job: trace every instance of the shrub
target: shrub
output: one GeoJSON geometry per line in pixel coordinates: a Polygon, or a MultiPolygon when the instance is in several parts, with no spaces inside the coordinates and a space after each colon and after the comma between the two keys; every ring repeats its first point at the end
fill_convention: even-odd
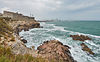
{"type": "Polygon", "coordinates": [[[11,41],[14,41],[14,36],[12,35],[13,31],[13,28],[12,30],[11,25],[10,27],[8,23],[7,25],[8,22],[4,20],[2,19],[4,18],[0,18],[0,37],[4,37],[6,39],[8,35],[8,37],[12,37],[11,41]]]}
{"type": "Polygon", "coordinates": [[[37,57],[32,57],[32,56],[28,54],[22,55],[21,54],[17,55],[12,54],[11,49],[9,48],[7,48],[0,46],[0,62],[49,62],[44,59],[40,57],[39,58],[37,57]]]}
{"type": "Polygon", "coordinates": [[[9,59],[4,56],[1,56],[0,58],[0,62],[11,62],[9,59]]]}

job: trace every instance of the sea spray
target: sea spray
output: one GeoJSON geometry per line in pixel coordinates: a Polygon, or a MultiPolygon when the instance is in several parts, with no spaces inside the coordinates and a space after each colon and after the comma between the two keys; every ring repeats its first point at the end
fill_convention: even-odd
{"type": "MultiPolygon", "coordinates": [[[[72,31],[71,29],[70,31],[71,27],[67,26],[63,24],[61,24],[62,22],[60,23],[59,21],[60,25],[54,22],[50,23],[46,23],[42,22],[41,25],[42,26],[44,27],[42,28],[37,28],[31,29],[28,31],[24,31],[20,32],[20,36],[24,36],[22,37],[28,41],[28,43],[26,43],[27,48],[28,47],[35,46],[35,49],[38,49],[36,48],[44,42],[44,41],[49,40],[53,40],[55,39],[60,41],[65,45],[67,45],[71,47],[70,52],[71,50],[71,53],[75,60],[77,60],[79,62],[99,62],[100,58],[100,36],[98,35],[93,35],[92,33],[90,34],[86,32],[86,33],[78,31],[76,31],[77,27],[75,28],[74,27],[72,31]],[[92,50],[95,54],[94,56],[92,55],[88,55],[87,52],[83,51],[80,45],[82,42],[80,41],[75,41],[70,37],[68,36],[72,35],[76,35],[74,34],[84,35],[88,36],[92,38],[92,40],[87,40],[84,42],[87,46],[88,44],[88,47],[92,49],[92,50]],[[74,30],[75,29],[75,31],[74,30]]],[[[82,30],[86,30],[87,31],[86,29],[79,28],[82,30]]],[[[66,24],[68,22],[64,23],[66,24]]],[[[64,20],[63,22],[65,22],[64,20]]]]}

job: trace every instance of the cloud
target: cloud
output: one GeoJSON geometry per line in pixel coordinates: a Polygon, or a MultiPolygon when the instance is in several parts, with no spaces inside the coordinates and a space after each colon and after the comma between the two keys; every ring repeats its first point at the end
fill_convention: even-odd
{"type": "Polygon", "coordinates": [[[84,3],[80,3],[82,4],[72,4],[67,6],[66,9],[71,10],[77,10],[87,8],[95,5],[95,3],[89,3],[91,4],[84,3]]]}
{"type": "Polygon", "coordinates": [[[76,12],[78,16],[78,14],[82,14],[83,11],[88,13],[86,14],[85,12],[85,17],[89,12],[88,11],[88,10],[95,7],[99,7],[95,9],[91,9],[94,11],[93,14],[91,11],[91,15],[94,15],[98,13],[95,13],[96,10],[100,10],[100,0],[0,0],[0,12],[4,10],[10,10],[15,12],[17,12],[15,11],[20,12],[26,15],[30,15],[30,13],[34,14],[37,18],[41,19],[56,18],[60,17],[64,19],[66,19],[68,17],[73,19],[75,17],[70,17],[73,16],[76,12]]]}
{"type": "Polygon", "coordinates": [[[5,8],[1,8],[1,11],[11,11],[11,9],[7,7],[3,7],[5,8]]]}
{"type": "Polygon", "coordinates": [[[92,0],[76,0],[78,1],[74,1],[70,3],[70,1],[67,1],[68,4],[64,5],[63,8],[65,8],[67,10],[72,10],[73,11],[83,9],[96,6],[96,5],[100,4],[100,0],[94,0],[96,1],[92,0]]]}

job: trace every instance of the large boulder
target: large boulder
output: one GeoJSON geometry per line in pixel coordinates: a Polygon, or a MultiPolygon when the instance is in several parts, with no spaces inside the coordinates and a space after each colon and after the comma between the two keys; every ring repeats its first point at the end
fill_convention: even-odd
{"type": "Polygon", "coordinates": [[[91,40],[92,39],[87,36],[81,35],[71,35],[69,36],[73,38],[73,40],[76,40],[83,41],[87,40],[91,40]]]}
{"type": "Polygon", "coordinates": [[[46,58],[51,62],[51,61],[58,62],[76,62],[71,55],[71,54],[69,50],[70,47],[66,45],[64,45],[60,42],[57,40],[49,40],[51,41],[47,41],[45,42],[37,48],[38,52],[42,57],[46,58]]]}
{"type": "Polygon", "coordinates": [[[82,50],[88,52],[90,54],[94,55],[94,51],[93,53],[92,51],[88,46],[83,43],[80,45],[82,46],[82,50]]]}

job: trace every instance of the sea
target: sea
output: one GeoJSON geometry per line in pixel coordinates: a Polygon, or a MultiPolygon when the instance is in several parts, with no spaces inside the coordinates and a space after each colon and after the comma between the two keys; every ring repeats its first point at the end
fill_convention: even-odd
{"type": "Polygon", "coordinates": [[[73,58],[78,62],[100,62],[100,21],[57,21],[53,22],[42,22],[40,23],[43,28],[37,28],[31,29],[28,31],[24,31],[20,32],[20,36],[21,36],[29,42],[25,44],[27,47],[35,46],[35,49],[45,41],[50,40],[54,40],[54,39],[58,40],[64,44],[64,45],[68,45],[68,46],[72,48],[70,49],[69,49],[73,58]],[[91,38],[93,39],[91,40],[87,40],[84,42],[82,43],[85,43],[95,54],[96,55],[91,55],[88,53],[82,50],[82,47],[79,45],[83,42],[81,41],[76,41],[71,38],[70,35],[77,35],[75,34],[81,35],[85,35],[90,37],[91,38]]]}

